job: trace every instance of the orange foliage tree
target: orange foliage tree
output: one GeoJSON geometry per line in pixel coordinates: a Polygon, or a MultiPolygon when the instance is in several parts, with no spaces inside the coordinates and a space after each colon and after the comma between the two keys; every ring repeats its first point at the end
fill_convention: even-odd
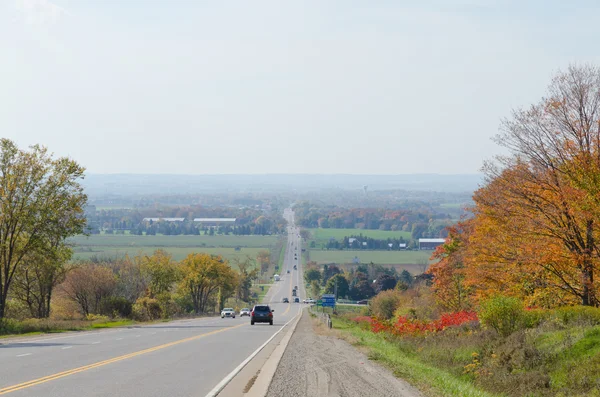
{"type": "Polygon", "coordinates": [[[522,297],[528,304],[543,306],[575,303],[598,306],[598,283],[595,279],[600,261],[599,233],[600,197],[600,69],[592,66],[571,67],[555,77],[549,87],[549,96],[528,109],[515,111],[512,117],[504,121],[496,141],[510,153],[484,165],[487,183],[474,194],[473,219],[451,231],[449,242],[436,254],[441,261],[432,270],[437,291],[442,299],[449,300],[446,295],[458,277],[463,277],[461,287],[471,288],[477,298],[499,293],[522,297]]]}

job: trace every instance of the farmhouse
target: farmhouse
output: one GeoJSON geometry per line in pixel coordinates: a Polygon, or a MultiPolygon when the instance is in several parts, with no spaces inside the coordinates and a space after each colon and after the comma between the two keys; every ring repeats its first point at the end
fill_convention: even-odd
{"type": "Polygon", "coordinates": [[[441,238],[420,238],[419,241],[419,250],[433,250],[437,247],[445,243],[445,239],[441,238]]]}

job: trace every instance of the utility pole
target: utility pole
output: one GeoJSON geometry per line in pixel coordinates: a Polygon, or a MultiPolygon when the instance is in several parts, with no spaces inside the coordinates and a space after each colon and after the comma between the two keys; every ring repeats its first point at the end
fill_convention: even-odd
{"type": "Polygon", "coordinates": [[[338,278],[336,274],[335,279],[334,294],[335,296],[336,302],[338,297],[337,292],[337,284],[338,278]]]}

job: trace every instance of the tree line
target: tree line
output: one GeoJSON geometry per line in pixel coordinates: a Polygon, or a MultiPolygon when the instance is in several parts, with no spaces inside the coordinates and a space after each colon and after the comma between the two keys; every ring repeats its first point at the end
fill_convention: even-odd
{"type": "Polygon", "coordinates": [[[400,210],[393,210],[382,208],[344,208],[332,206],[321,206],[304,201],[294,205],[296,223],[302,227],[311,228],[342,228],[372,230],[405,231],[410,232],[413,239],[447,237],[446,227],[455,223],[455,218],[448,213],[435,210],[433,206],[424,203],[400,210]]]}
{"type": "Polygon", "coordinates": [[[378,264],[361,264],[356,267],[345,270],[334,264],[320,266],[315,262],[308,262],[304,274],[304,280],[308,287],[308,293],[317,300],[322,294],[333,294],[337,292],[338,298],[357,300],[369,299],[383,291],[394,289],[406,290],[416,282],[430,279],[430,275],[422,275],[414,276],[405,269],[399,275],[394,268],[388,268],[378,264]]]}
{"type": "Polygon", "coordinates": [[[84,233],[86,226],[85,210],[87,198],[80,183],[85,169],[71,159],[53,157],[44,146],[35,145],[24,150],[8,139],[0,139],[0,327],[6,317],[49,318],[57,294],[75,304],[81,315],[114,315],[144,319],[191,313],[197,314],[216,310],[231,296],[248,303],[250,299],[250,286],[261,270],[268,268],[270,256],[267,251],[260,252],[257,258],[259,265],[251,258],[234,263],[236,270],[223,258],[199,253],[191,254],[179,262],[173,260],[170,255],[160,250],[149,256],[127,257],[112,261],[97,263],[87,262],[71,263],[72,252],[67,239],[71,236],[84,233]]]}
{"type": "Polygon", "coordinates": [[[202,235],[214,234],[235,235],[265,235],[281,233],[285,227],[285,220],[278,214],[253,208],[211,208],[203,206],[194,205],[190,206],[161,206],[151,209],[126,209],[98,210],[93,206],[88,206],[85,212],[87,223],[87,232],[91,234],[98,234],[102,232],[108,234],[121,234],[128,233],[138,235],[202,235]],[[193,222],[194,217],[217,218],[236,218],[235,225],[206,225],[193,222]],[[185,218],[181,222],[155,221],[144,221],[144,218],[185,218]]]}

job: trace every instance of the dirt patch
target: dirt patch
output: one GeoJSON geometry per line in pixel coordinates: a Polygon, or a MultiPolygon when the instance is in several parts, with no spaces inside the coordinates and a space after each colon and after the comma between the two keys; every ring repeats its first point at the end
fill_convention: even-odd
{"type": "Polygon", "coordinates": [[[254,384],[257,378],[260,373],[260,369],[248,382],[243,390],[243,393],[248,393],[254,384]]]}

